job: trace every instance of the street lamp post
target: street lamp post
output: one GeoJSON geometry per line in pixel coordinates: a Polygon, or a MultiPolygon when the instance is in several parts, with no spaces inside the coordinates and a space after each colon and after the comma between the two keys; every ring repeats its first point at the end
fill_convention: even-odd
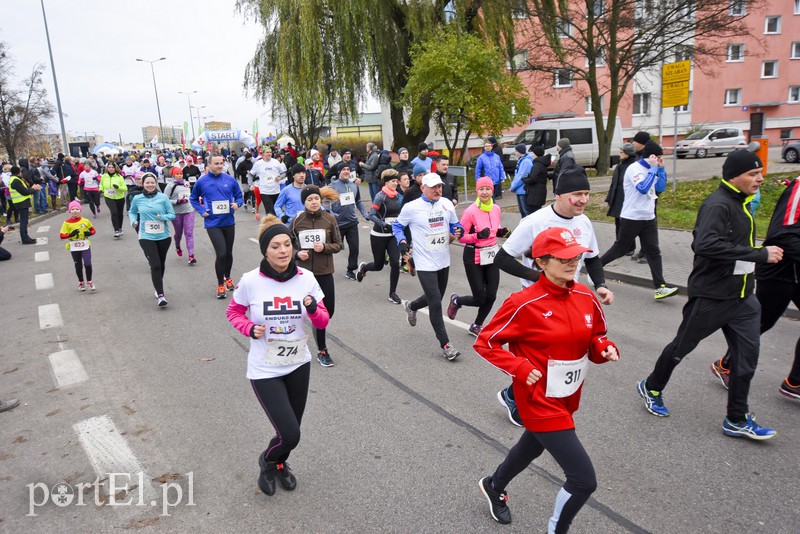
{"type": "Polygon", "coordinates": [[[200,109],[202,109],[206,107],[207,106],[202,106],[196,107],[198,106],[194,106],[190,108],[196,110],[197,115],[198,129],[202,128],[200,120],[200,109]]]}
{"type": "Polygon", "coordinates": [[[139,62],[146,62],[150,64],[153,81],[158,113],[160,133],[161,137],[162,149],[166,149],[165,144],[163,127],[158,96],[156,81],[154,73],[153,63],[167,59],[163,57],[156,60],[146,60],[137,58],[136,61],[139,62]]]}
{"type": "Polygon", "coordinates": [[[64,149],[64,153],[68,155],[70,154],[69,147],[69,142],[65,128],[64,117],[61,104],[53,56],[49,34],[44,3],[44,0],[41,0],[41,5],[42,9],[49,54],[54,82],[56,100],[60,123],[61,130],[64,149]]]}
{"type": "Polygon", "coordinates": [[[190,97],[191,94],[196,94],[197,92],[198,91],[187,92],[179,91],[179,94],[185,94],[187,97],[189,107],[190,111],[190,119],[192,131],[192,136],[193,140],[195,138],[194,121],[192,114],[192,109],[190,97]]]}

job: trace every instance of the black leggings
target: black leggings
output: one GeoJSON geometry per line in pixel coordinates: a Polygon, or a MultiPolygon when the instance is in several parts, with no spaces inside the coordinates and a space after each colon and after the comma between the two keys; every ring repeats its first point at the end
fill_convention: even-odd
{"type": "MultiPolygon", "coordinates": [[[[800,284],[770,280],[758,280],[756,286],[756,294],[761,306],[760,333],[762,334],[771,329],[786,310],[790,302],[794,303],[796,307],[800,310],[800,284]]],[[[799,337],[795,347],[794,359],[788,379],[791,385],[800,386],[800,339],[799,337]]],[[[731,354],[729,350],[723,358],[723,368],[731,369],[731,354]]]]}
{"type": "Polygon", "coordinates": [[[492,484],[495,490],[504,491],[508,483],[526,468],[547,449],[565,473],[566,481],[557,495],[553,515],[550,519],[550,527],[559,534],[567,532],[573,519],[597,487],[596,477],[592,462],[573,429],[552,432],[533,432],[525,430],[518,442],[511,449],[506,458],[498,467],[492,477],[492,484]]]}
{"type": "Polygon", "coordinates": [[[167,254],[169,250],[171,241],[171,236],[161,240],[152,240],[140,239],[139,243],[150,265],[151,277],[154,289],[159,295],[163,295],[164,291],[163,286],[163,279],[167,254]]]}
{"type": "Polygon", "coordinates": [[[646,221],[621,218],[618,237],[612,246],[602,255],[601,260],[603,266],[623,256],[635,247],[635,237],[639,237],[644,254],[650,268],[652,280],[655,288],[666,285],[663,275],[662,258],[658,240],[657,218],[646,221]]]}
{"type": "Polygon", "coordinates": [[[71,181],[67,183],[67,187],[70,201],[74,200],[78,198],[78,186],[77,182],[73,182],[71,181]]]}
{"type": "Polygon", "coordinates": [[[100,191],[90,191],[84,190],[84,197],[89,203],[92,214],[96,214],[96,210],[100,207],[100,191]]]}
{"type": "Polygon", "coordinates": [[[80,251],[70,251],[73,261],[77,277],[80,282],[84,281],[83,271],[85,267],[87,281],[92,281],[92,268],[91,249],[80,251]]]}
{"type": "Polygon", "coordinates": [[[359,241],[358,222],[345,227],[339,227],[342,241],[347,241],[348,254],[347,271],[355,271],[358,267],[359,241]]]}
{"type": "Polygon", "coordinates": [[[435,271],[417,271],[417,275],[423,290],[423,295],[409,303],[410,310],[415,311],[428,306],[430,322],[442,348],[450,342],[446,330],[442,314],[442,299],[447,287],[449,272],[449,267],[435,271]]]}
{"type": "Polygon", "coordinates": [[[270,194],[270,195],[261,193],[261,201],[264,206],[265,212],[267,214],[272,214],[277,216],[274,209],[274,205],[278,198],[279,194],[270,194]]]}
{"type": "MultiPolygon", "coordinates": [[[[333,317],[335,309],[335,291],[334,278],[333,274],[327,274],[325,275],[314,275],[317,281],[324,294],[323,303],[328,311],[329,315],[329,319],[333,317]]],[[[318,350],[321,351],[327,349],[326,340],[326,329],[315,329],[315,337],[317,342],[318,350]]]]}
{"type": "Polygon", "coordinates": [[[255,394],[276,432],[264,453],[264,460],[279,463],[285,463],[291,451],[298,446],[300,438],[300,426],[306,403],[308,392],[310,369],[310,363],[306,363],[287,375],[275,378],[250,380],[255,394]]]}
{"type": "Polygon", "coordinates": [[[108,197],[104,197],[111,216],[111,220],[114,231],[121,231],[122,227],[125,204],[125,199],[112,199],[108,197]]]}
{"type": "Polygon", "coordinates": [[[460,306],[479,307],[474,323],[481,326],[491,310],[496,298],[500,280],[499,269],[494,263],[486,265],[474,264],[475,248],[469,246],[465,248],[464,268],[472,292],[472,296],[461,296],[456,299],[460,306]],[[470,261],[467,261],[466,255],[471,255],[470,261]]]}
{"type": "Polygon", "coordinates": [[[390,278],[389,295],[396,293],[399,278],[400,268],[400,254],[396,239],[392,236],[387,237],[371,235],[370,238],[371,249],[373,254],[373,262],[366,264],[364,271],[381,271],[384,266],[386,252],[389,256],[390,278]]]}
{"type": "Polygon", "coordinates": [[[218,284],[223,285],[225,279],[230,277],[233,261],[233,249],[235,234],[235,225],[212,228],[205,228],[210,239],[216,255],[215,266],[215,271],[218,284]]]}

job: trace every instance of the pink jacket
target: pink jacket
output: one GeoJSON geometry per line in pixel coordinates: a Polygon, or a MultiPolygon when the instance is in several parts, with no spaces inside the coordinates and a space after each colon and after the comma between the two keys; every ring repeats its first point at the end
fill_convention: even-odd
{"type": "Polygon", "coordinates": [[[474,202],[463,212],[460,222],[464,229],[464,235],[458,240],[462,243],[475,246],[475,263],[480,264],[480,248],[491,247],[497,243],[496,233],[501,226],[501,210],[496,203],[490,212],[482,211],[474,202]],[[490,234],[488,238],[482,239],[477,237],[477,233],[488,227],[490,230],[490,234]]]}

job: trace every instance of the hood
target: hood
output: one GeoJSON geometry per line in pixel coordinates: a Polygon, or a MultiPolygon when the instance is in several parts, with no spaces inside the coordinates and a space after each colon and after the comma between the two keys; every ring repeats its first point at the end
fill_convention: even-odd
{"type": "Polygon", "coordinates": [[[544,154],[544,155],[535,159],[534,160],[534,164],[538,164],[543,165],[546,167],[550,166],[552,162],[552,155],[550,154],[544,154]]]}
{"type": "Polygon", "coordinates": [[[389,151],[388,150],[384,150],[380,152],[378,160],[378,165],[387,165],[391,163],[391,155],[389,151]]]}
{"type": "Polygon", "coordinates": [[[28,160],[25,158],[20,158],[19,161],[19,166],[22,168],[29,168],[28,160]]]}

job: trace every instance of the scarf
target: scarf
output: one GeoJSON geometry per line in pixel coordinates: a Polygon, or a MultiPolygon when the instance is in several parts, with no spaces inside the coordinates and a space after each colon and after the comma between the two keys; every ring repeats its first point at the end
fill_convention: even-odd
{"type": "Polygon", "coordinates": [[[490,198],[487,203],[482,203],[480,199],[481,198],[477,198],[475,203],[480,210],[486,212],[491,212],[493,207],[493,200],[494,199],[490,198]]]}
{"type": "Polygon", "coordinates": [[[280,273],[274,270],[267,260],[265,258],[261,260],[260,267],[260,272],[264,275],[279,282],[286,282],[295,276],[298,272],[294,257],[293,257],[286,270],[280,273]]]}
{"type": "Polygon", "coordinates": [[[381,190],[388,198],[395,198],[398,194],[397,190],[392,190],[388,188],[388,187],[384,185],[381,190]]]}
{"type": "Polygon", "coordinates": [[[151,192],[145,191],[144,189],[142,194],[146,197],[151,198],[155,196],[159,191],[158,187],[157,186],[156,189],[151,192]]]}

